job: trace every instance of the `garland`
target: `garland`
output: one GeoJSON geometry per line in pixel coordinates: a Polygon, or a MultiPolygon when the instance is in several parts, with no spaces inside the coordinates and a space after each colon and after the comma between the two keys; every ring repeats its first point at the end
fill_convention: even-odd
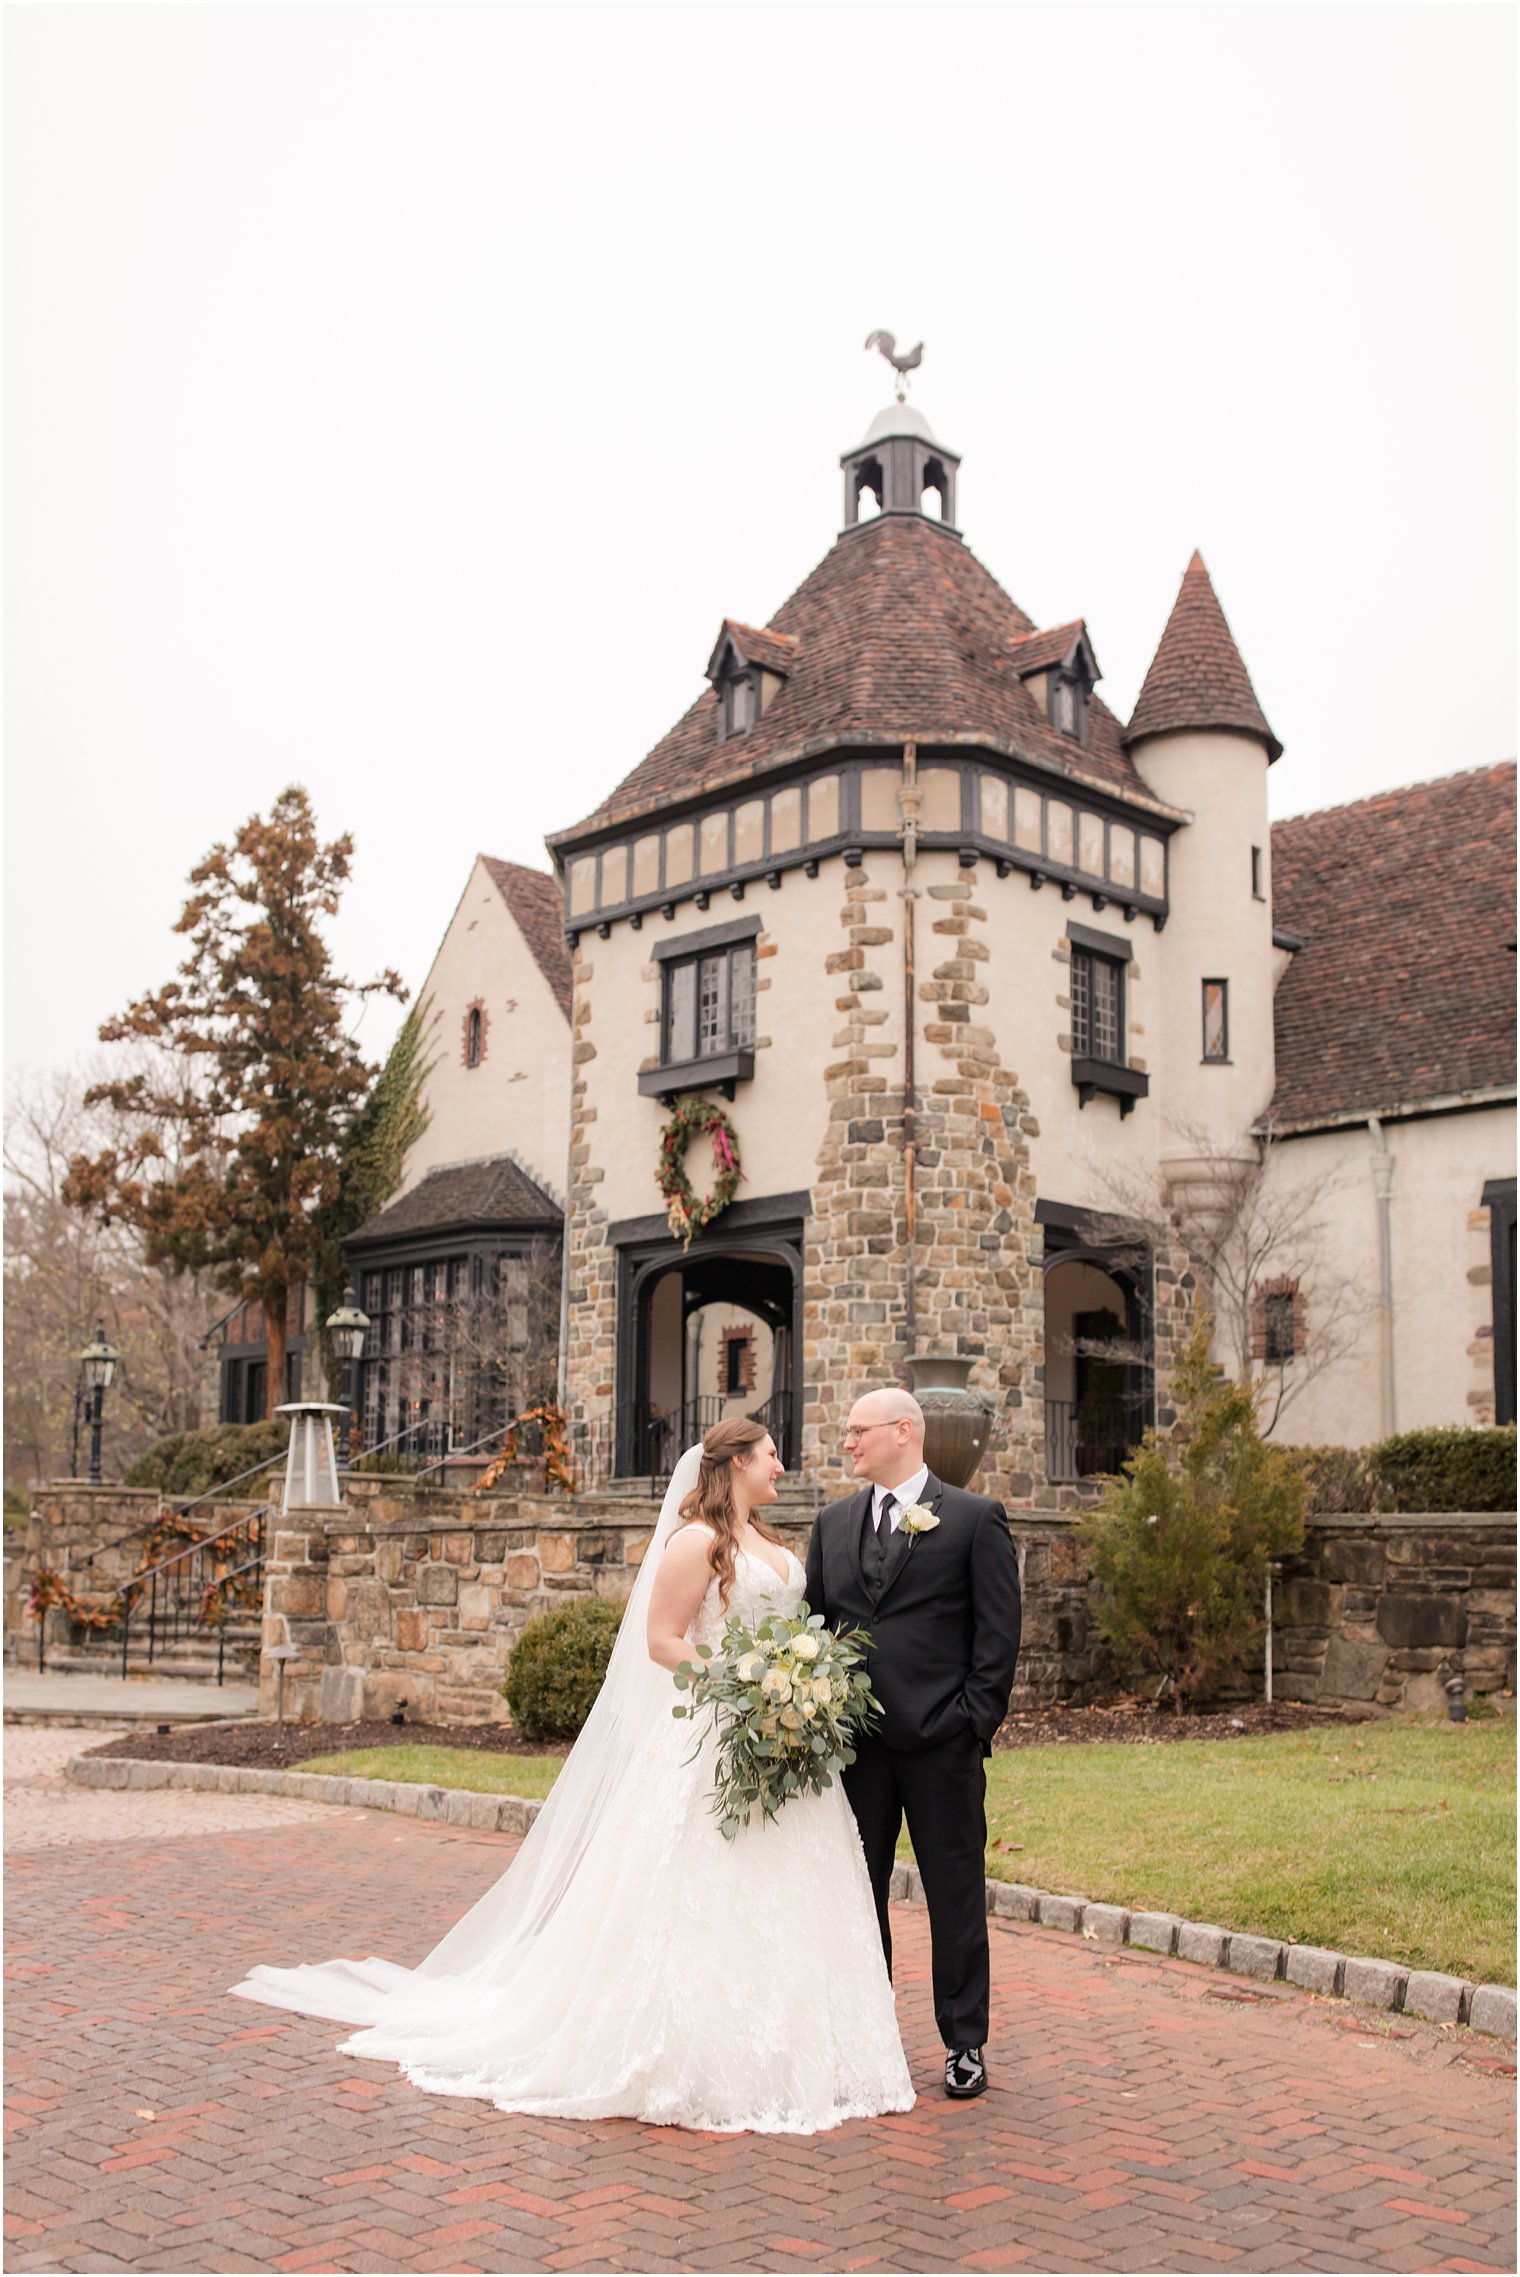
{"type": "MultiPolygon", "coordinates": [[[[79,1599],[56,1570],[38,1567],[32,1579],[28,1600],[29,1611],[40,1621],[53,1608],[62,1609],[73,1624],[100,1633],[120,1626],[124,1610],[130,1614],[141,1592],[134,1578],[107,1600],[79,1599]]],[[[158,1517],[141,1537],[137,1576],[156,1564],[166,1543],[179,1539],[194,1546],[209,1536],[175,1510],[158,1517]]],[[[203,1591],[201,1617],[208,1626],[217,1627],[230,1617],[229,1593],[236,1602],[252,1605],[250,1578],[243,1576],[234,1582],[218,1577],[203,1591]]],[[[218,1546],[224,1563],[252,1545],[252,1518],[224,1536],[218,1546]]]]}
{"type": "Polygon", "coordinates": [[[542,1441],[538,1457],[543,1466],[546,1487],[553,1484],[570,1495],[576,1491],[577,1479],[568,1437],[568,1424],[564,1412],[557,1404],[547,1403],[523,1412],[514,1419],[508,1430],[501,1450],[484,1471],[472,1492],[480,1494],[488,1490],[520,1457],[522,1431],[528,1424],[538,1423],[542,1428],[542,1441]]]}
{"type": "Polygon", "coordinates": [[[695,1234],[714,1221],[732,1201],[742,1178],[737,1136],[727,1114],[712,1102],[697,1095],[687,1095],[677,1104],[662,1132],[655,1180],[667,1203],[667,1218],[673,1235],[688,1248],[695,1234]],[[710,1193],[699,1200],[685,1170],[685,1157],[692,1139],[700,1134],[710,1137],[718,1173],[710,1193]]]}

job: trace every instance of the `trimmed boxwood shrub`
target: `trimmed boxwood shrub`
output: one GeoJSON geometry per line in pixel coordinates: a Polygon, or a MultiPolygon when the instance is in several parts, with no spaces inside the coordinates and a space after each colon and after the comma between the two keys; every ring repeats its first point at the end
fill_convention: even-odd
{"type": "Polygon", "coordinates": [[[1400,1434],[1380,1442],[1372,1452],[1386,1495],[1385,1508],[1406,1513],[1510,1512],[1516,1509],[1517,1432],[1510,1427],[1428,1429],[1400,1434]]]}
{"type": "MultiPolygon", "coordinates": [[[[288,1444],[290,1426],[282,1419],[268,1419],[252,1425],[220,1425],[197,1431],[169,1435],[150,1446],[123,1474],[124,1486],[155,1489],[172,1498],[191,1498],[205,1493],[258,1464],[280,1455],[288,1444]]],[[[265,1482],[255,1478],[246,1483],[247,1499],[260,1499],[265,1482]]]]}
{"type": "Polygon", "coordinates": [[[1516,1427],[1482,1428],[1453,1427],[1422,1429],[1397,1435],[1366,1449],[1331,1447],[1296,1447],[1283,1449],[1297,1464],[1305,1484],[1307,1516],[1384,1512],[1419,1514],[1506,1512],[1516,1509],[1516,1427]]]}
{"type": "Polygon", "coordinates": [[[573,1739],[579,1734],[601,1687],[626,1603],[585,1597],[528,1621],[513,1650],[502,1689],[518,1731],[527,1739],[573,1739]]]}

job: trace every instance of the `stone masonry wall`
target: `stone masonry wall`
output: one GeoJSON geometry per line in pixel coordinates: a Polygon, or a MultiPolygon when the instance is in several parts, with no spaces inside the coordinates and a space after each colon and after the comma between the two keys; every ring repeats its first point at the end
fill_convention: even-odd
{"type": "Polygon", "coordinates": [[[607,1239],[608,1213],[599,1195],[606,1169],[593,1159],[598,1108],[591,1098],[586,1069],[597,1056],[593,1029],[592,964],[583,938],[572,953],[573,995],[569,1174],[565,1226],[568,1304],[565,1406],[573,1426],[600,1423],[611,1411],[616,1385],[616,1255],[607,1239]]]}
{"type": "MultiPolygon", "coordinates": [[[[391,1714],[404,1702],[409,1720],[478,1723],[505,1719],[500,1689],[511,1648],[527,1619],[577,1596],[626,1597],[648,1545],[656,1513],[653,1500],[618,1497],[479,1497],[383,1479],[351,1480],[343,1510],[289,1510],[276,1529],[266,1585],[260,1712],[273,1713],[275,1667],[267,1648],[294,1644],[298,1656],[286,1664],[286,1713],[336,1722],[391,1714]]],[[[1279,1588],[1275,1657],[1279,1697],[1411,1710],[1444,1703],[1443,1678],[1460,1670],[1472,1695],[1514,1689],[1515,1566],[1512,1524],[1501,1517],[1416,1517],[1313,1520],[1305,1550],[1279,1588]]],[[[1023,1642],[1014,1708],[1090,1699],[1112,1687],[1112,1673],[1093,1618],[1088,1564],[1073,1518],[1056,1512],[1013,1512],[1024,1590],[1023,1642]]],[[[802,1556],[814,1501],[800,1496],[776,1507],[776,1530],[802,1556]]]]}
{"type": "MultiPolygon", "coordinates": [[[[500,1688],[512,1646],[528,1620],[574,1597],[626,1598],[651,1537],[658,1506],[651,1498],[478,1497],[385,1479],[350,1479],[342,1510],[291,1508],[277,1526],[266,1581],[260,1713],[274,1713],[276,1664],[267,1657],[271,1645],[294,1645],[298,1656],[286,1663],[285,1712],[298,1718],[337,1721],[388,1716],[404,1702],[409,1720],[474,1723],[506,1720],[500,1688]]],[[[777,1518],[777,1531],[801,1552],[812,1506],[777,1518]]]]}

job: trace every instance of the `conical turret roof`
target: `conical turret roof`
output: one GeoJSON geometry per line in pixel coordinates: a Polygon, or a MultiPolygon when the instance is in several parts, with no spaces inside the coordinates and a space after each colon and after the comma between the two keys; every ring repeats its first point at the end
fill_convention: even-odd
{"type": "Polygon", "coordinates": [[[1179,730],[1228,730],[1254,736],[1264,743],[1271,762],[1283,751],[1264,716],[1200,552],[1194,551],[1123,740],[1130,749],[1144,738],[1179,730]]]}

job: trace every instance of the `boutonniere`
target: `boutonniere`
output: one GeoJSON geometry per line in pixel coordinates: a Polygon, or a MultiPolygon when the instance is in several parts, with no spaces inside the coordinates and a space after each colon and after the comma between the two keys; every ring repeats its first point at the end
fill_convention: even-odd
{"type": "Polygon", "coordinates": [[[913,1538],[933,1531],[940,1525],[940,1518],[928,1505],[920,1503],[903,1508],[900,1518],[901,1530],[913,1538]]]}

